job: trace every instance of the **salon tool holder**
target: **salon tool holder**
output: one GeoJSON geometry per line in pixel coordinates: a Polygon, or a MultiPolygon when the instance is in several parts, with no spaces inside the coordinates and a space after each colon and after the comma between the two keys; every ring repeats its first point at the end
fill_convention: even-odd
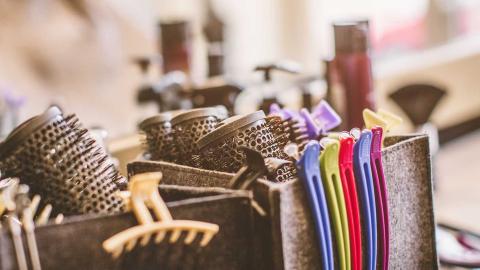
{"type": "MultiPolygon", "coordinates": [[[[423,135],[412,135],[408,136],[388,136],[384,138],[384,146],[382,150],[382,160],[386,183],[389,194],[388,198],[390,233],[389,269],[437,269],[438,265],[435,241],[435,223],[433,207],[428,138],[423,135]]],[[[259,178],[252,187],[254,198],[267,213],[268,220],[260,219],[256,221],[256,236],[259,240],[254,248],[259,247],[262,252],[258,259],[258,263],[262,262],[267,266],[258,269],[322,269],[321,259],[316,240],[314,222],[302,181],[295,179],[281,183],[275,183],[259,178]]],[[[164,162],[144,161],[135,161],[127,166],[130,175],[146,172],[159,171],[164,172],[164,183],[187,186],[228,188],[234,174],[192,168],[164,162]]]]}
{"type": "Polygon", "coordinates": [[[52,107],[44,113],[28,120],[15,129],[0,146],[0,168],[6,177],[18,177],[32,189],[32,193],[41,195],[47,203],[52,203],[54,211],[66,214],[97,213],[109,214],[119,212],[122,207],[121,200],[114,194],[126,185],[125,179],[119,175],[116,169],[102,147],[90,137],[89,132],[81,124],[75,115],[64,116],[58,108],[52,107]]]}

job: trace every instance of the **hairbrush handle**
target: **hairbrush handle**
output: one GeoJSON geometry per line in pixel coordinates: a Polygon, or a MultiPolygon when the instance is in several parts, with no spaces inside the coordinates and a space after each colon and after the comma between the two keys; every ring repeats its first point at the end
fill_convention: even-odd
{"type": "Polygon", "coordinates": [[[347,205],[347,212],[349,224],[350,243],[351,251],[352,270],[362,270],[362,239],[360,217],[356,183],[355,184],[355,179],[353,167],[353,149],[354,141],[352,137],[348,137],[346,138],[340,139],[339,160],[339,168],[340,178],[346,195],[345,200],[347,205]]]}
{"type": "Polygon", "coordinates": [[[361,210],[363,234],[365,238],[363,241],[366,245],[364,257],[366,261],[366,269],[371,270],[376,269],[377,251],[377,232],[375,199],[373,183],[370,164],[370,154],[372,135],[371,131],[365,130],[361,134],[354,146],[354,153],[353,157],[355,176],[356,179],[361,206],[361,210]]]}
{"type": "Polygon", "coordinates": [[[321,176],[319,168],[318,160],[320,149],[318,142],[312,141],[306,145],[303,155],[297,163],[298,173],[300,178],[304,185],[314,221],[320,255],[321,255],[322,269],[334,270],[334,262],[332,244],[330,225],[330,219],[324,190],[322,184],[321,176]]]}
{"type": "Polygon", "coordinates": [[[372,131],[371,157],[371,167],[375,188],[375,196],[377,209],[377,213],[379,240],[379,248],[378,250],[382,252],[380,263],[383,269],[388,269],[389,245],[389,231],[388,192],[383,169],[381,147],[382,149],[382,143],[383,129],[380,127],[374,127],[372,131]]]}

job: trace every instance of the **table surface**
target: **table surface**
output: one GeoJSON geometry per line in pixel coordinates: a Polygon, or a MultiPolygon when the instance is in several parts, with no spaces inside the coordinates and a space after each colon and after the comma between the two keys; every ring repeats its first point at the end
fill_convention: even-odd
{"type": "MultiPolygon", "coordinates": [[[[435,158],[434,166],[435,174],[435,212],[437,221],[453,225],[480,233],[480,216],[479,212],[480,200],[480,130],[454,141],[442,147],[435,158]]],[[[441,268],[444,269],[453,269],[451,268],[441,268]]]]}

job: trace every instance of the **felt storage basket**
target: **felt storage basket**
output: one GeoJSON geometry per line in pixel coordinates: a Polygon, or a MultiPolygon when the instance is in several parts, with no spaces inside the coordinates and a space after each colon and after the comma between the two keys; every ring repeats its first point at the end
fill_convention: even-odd
{"type": "MultiPolygon", "coordinates": [[[[219,225],[219,231],[205,248],[198,245],[202,236],[198,235],[192,245],[185,245],[183,241],[186,236],[185,232],[176,243],[170,244],[167,237],[159,244],[154,244],[153,240],[144,247],[136,246],[131,252],[125,252],[116,259],[102,249],[102,242],[117,233],[138,224],[132,213],[127,213],[108,216],[74,216],[67,218],[63,223],[58,225],[50,224],[45,226],[37,227],[35,231],[42,269],[65,269],[74,270],[97,269],[227,269],[249,269],[253,268],[252,253],[252,234],[253,226],[252,217],[251,198],[250,194],[244,191],[235,191],[217,188],[203,188],[171,186],[161,184],[160,192],[168,207],[174,219],[186,219],[209,222],[219,225]]],[[[0,270],[17,270],[15,253],[9,232],[3,228],[0,232],[0,270]]]]}
{"type": "MultiPolygon", "coordinates": [[[[430,155],[427,135],[412,135],[410,136],[397,136],[385,138],[382,153],[382,158],[385,176],[387,181],[390,231],[390,250],[389,265],[390,269],[438,269],[438,263],[435,245],[435,224],[433,208],[430,155]]],[[[271,265],[273,269],[320,269],[320,256],[315,238],[312,218],[304,189],[301,182],[297,179],[283,183],[275,183],[260,179],[253,188],[254,198],[267,212],[267,219],[256,218],[255,239],[262,239],[270,244],[255,243],[256,249],[272,256],[259,261],[267,265],[271,265]]],[[[145,172],[160,171],[164,174],[165,183],[180,185],[206,187],[226,187],[233,174],[202,170],[164,162],[136,161],[128,165],[129,175],[145,172]]]]}

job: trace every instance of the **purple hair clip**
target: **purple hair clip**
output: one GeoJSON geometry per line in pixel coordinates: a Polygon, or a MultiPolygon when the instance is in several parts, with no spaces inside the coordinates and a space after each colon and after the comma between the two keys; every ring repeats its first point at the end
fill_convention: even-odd
{"type": "Polygon", "coordinates": [[[275,115],[279,116],[284,120],[294,119],[298,121],[302,121],[303,119],[298,112],[296,112],[293,110],[285,108],[281,108],[277,103],[274,103],[270,105],[270,108],[269,115],[275,115]]]}
{"type": "Polygon", "coordinates": [[[342,121],[340,117],[332,107],[326,101],[322,100],[319,104],[315,106],[313,110],[311,115],[313,119],[320,127],[322,132],[324,133],[340,125],[342,121]]]}
{"type": "Polygon", "coordinates": [[[306,130],[306,135],[307,133],[309,139],[316,139],[320,136],[321,132],[321,128],[317,125],[308,110],[304,108],[300,109],[300,114],[305,124],[306,130]]]}

